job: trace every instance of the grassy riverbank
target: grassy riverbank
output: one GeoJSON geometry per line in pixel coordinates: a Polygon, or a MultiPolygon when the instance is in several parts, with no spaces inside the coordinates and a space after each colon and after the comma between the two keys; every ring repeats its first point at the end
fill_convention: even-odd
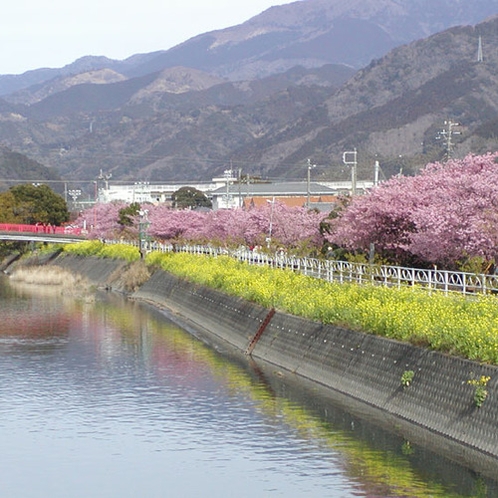
{"type": "MultiPolygon", "coordinates": [[[[180,253],[150,253],[145,262],[187,279],[260,304],[306,318],[395,339],[474,360],[498,365],[498,302],[495,296],[478,296],[470,298],[458,295],[446,296],[436,292],[431,293],[415,288],[397,289],[364,285],[330,283],[284,270],[248,265],[227,257],[210,258],[180,253]]],[[[128,246],[108,246],[95,242],[67,246],[68,252],[105,257],[117,257],[122,250],[123,257],[130,258],[133,250],[138,259],[138,251],[128,246]]]]}

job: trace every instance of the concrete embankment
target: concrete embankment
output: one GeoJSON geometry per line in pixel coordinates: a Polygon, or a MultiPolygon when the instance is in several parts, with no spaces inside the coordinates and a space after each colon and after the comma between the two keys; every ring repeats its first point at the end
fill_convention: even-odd
{"type": "MultiPolygon", "coordinates": [[[[443,436],[493,456],[498,456],[498,434],[497,425],[498,399],[496,391],[498,368],[448,356],[395,341],[299,318],[276,311],[252,351],[252,358],[259,358],[347,395],[443,436]],[[492,377],[487,386],[489,395],[479,409],[473,399],[475,388],[467,382],[482,376],[492,377]],[[407,388],[402,385],[401,378],[404,372],[410,370],[414,372],[413,380],[407,388]]],[[[246,349],[268,314],[269,310],[210,289],[188,283],[162,271],[158,271],[133,296],[171,308],[242,350],[246,349]]]]}
{"type": "MultiPolygon", "coordinates": [[[[498,458],[498,391],[498,368],[445,355],[391,340],[298,318],[278,311],[273,315],[269,315],[270,310],[218,291],[187,282],[158,269],[132,297],[169,309],[241,351],[246,351],[249,345],[253,347],[251,355],[324,386],[385,413],[401,422],[414,425],[445,441],[458,443],[464,455],[460,460],[469,463],[475,452],[490,457],[493,462],[498,458]],[[474,400],[475,387],[467,382],[482,376],[491,377],[486,387],[488,394],[481,407],[477,407],[474,400]],[[414,371],[414,377],[409,386],[403,386],[401,379],[406,371],[414,371]],[[255,340],[258,330],[261,335],[255,340]]],[[[124,262],[65,256],[50,262],[83,274],[101,286],[110,286],[109,277],[124,268],[124,262]]]]}

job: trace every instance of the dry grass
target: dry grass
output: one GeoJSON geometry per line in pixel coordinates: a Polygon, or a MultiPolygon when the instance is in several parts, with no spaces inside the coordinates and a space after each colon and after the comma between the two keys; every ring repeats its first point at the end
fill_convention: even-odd
{"type": "Polygon", "coordinates": [[[10,277],[11,281],[21,282],[27,284],[39,285],[58,286],[62,287],[66,293],[66,291],[72,294],[79,293],[90,288],[90,284],[80,275],[71,273],[70,271],[54,266],[31,266],[27,267],[21,267],[15,270],[10,277]]]}
{"type": "Polygon", "coordinates": [[[129,264],[124,271],[118,270],[112,274],[109,280],[114,284],[119,283],[126,292],[134,292],[150,278],[150,272],[149,270],[143,261],[139,260],[129,264]]]}

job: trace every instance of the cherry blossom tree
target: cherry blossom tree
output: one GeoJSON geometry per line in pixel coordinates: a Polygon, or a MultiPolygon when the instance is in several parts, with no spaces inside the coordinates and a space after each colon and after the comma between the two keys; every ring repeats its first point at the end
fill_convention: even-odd
{"type": "Polygon", "coordinates": [[[232,209],[228,210],[217,210],[206,213],[206,222],[204,228],[203,238],[210,241],[225,244],[234,245],[249,244],[246,234],[249,216],[247,211],[242,209],[232,209]]]}
{"type": "Polygon", "coordinates": [[[184,238],[189,230],[194,230],[196,225],[202,224],[200,213],[189,210],[174,210],[165,205],[159,205],[151,208],[148,215],[149,225],[148,233],[153,237],[164,240],[178,240],[184,238]]]}
{"type": "Polygon", "coordinates": [[[264,245],[271,232],[271,238],[275,245],[282,245],[290,247],[310,246],[320,248],[323,242],[323,238],[320,232],[320,223],[325,215],[301,208],[288,208],[283,204],[276,202],[248,210],[239,209],[210,211],[174,210],[162,205],[151,208],[149,215],[149,234],[154,237],[165,240],[187,241],[193,243],[213,243],[233,246],[242,244],[247,246],[264,245]]]}
{"type": "MultiPolygon", "coordinates": [[[[147,211],[148,235],[156,239],[174,242],[185,242],[197,244],[213,244],[232,247],[240,245],[251,247],[258,245],[266,246],[267,238],[271,236],[272,248],[282,246],[304,252],[321,250],[324,240],[320,230],[325,214],[303,208],[290,208],[276,201],[267,203],[261,207],[255,207],[248,210],[242,209],[200,211],[187,209],[177,210],[163,204],[140,206],[147,211]]],[[[75,223],[81,227],[86,226],[91,238],[108,238],[137,237],[140,216],[130,216],[130,206],[122,202],[115,202],[106,204],[99,203],[82,213],[75,223]],[[126,212],[126,226],[121,222],[126,212]]]]}
{"type": "Polygon", "coordinates": [[[382,184],[366,195],[354,198],[350,205],[331,224],[331,233],[327,237],[330,242],[349,249],[367,251],[373,243],[377,252],[400,264],[416,262],[427,265],[435,264],[453,269],[469,258],[482,258],[490,263],[498,260],[498,191],[495,187],[498,181],[498,153],[481,156],[470,155],[463,159],[440,163],[428,164],[418,176],[394,178],[382,184]]]}
{"type": "Polygon", "coordinates": [[[316,211],[307,209],[302,207],[289,208],[283,204],[276,203],[274,217],[275,228],[274,233],[275,238],[284,246],[291,247],[304,243],[308,243],[312,246],[320,248],[323,243],[323,237],[320,231],[320,225],[325,215],[316,211]]]}
{"type": "Polygon", "coordinates": [[[75,221],[76,225],[87,229],[89,238],[107,238],[120,237],[123,232],[123,226],[119,224],[119,211],[128,205],[123,202],[113,202],[111,203],[98,203],[82,212],[75,221]]]}

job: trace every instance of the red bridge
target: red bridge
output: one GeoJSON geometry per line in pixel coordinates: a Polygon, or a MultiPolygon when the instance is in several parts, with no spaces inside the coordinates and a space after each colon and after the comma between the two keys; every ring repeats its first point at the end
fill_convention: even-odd
{"type": "Polygon", "coordinates": [[[85,235],[80,227],[43,225],[39,224],[34,225],[16,224],[0,224],[0,240],[32,241],[55,242],[76,242],[85,238],[85,235]]]}

